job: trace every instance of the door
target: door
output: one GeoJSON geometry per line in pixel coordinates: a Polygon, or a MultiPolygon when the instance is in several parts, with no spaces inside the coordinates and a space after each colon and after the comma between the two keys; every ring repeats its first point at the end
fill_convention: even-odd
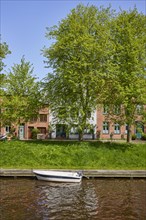
{"type": "Polygon", "coordinates": [[[19,128],[19,137],[20,141],[22,139],[24,139],[24,125],[20,125],[19,128]]]}
{"type": "Polygon", "coordinates": [[[32,131],[34,128],[35,127],[30,127],[29,125],[28,130],[28,139],[32,139],[32,131]]]}
{"type": "Polygon", "coordinates": [[[56,138],[66,138],[66,125],[61,124],[57,124],[56,127],[56,138]]]}
{"type": "Polygon", "coordinates": [[[137,122],[136,127],[136,137],[137,139],[141,139],[142,135],[142,134],[144,131],[144,126],[141,122],[137,122]]]}

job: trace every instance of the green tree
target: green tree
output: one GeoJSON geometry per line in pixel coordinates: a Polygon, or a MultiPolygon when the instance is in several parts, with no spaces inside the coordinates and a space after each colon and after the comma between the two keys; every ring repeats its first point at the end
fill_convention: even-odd
{"type": "Polygon", "coordinates": [[[49,74],[44,81],[44,85],[45,96],[49,103],[52,113],[58,122],[65,123],[67,124],[69,128],[76,124],[78,131],[80,140],[82,140],[84,129],[89,127],[89,121],[91,114],[96,108],[97,103],[102,101],[101,97],[103,96],[104,74],[103,70],[106,68],[107,63],[106,61],[109,55],[110,47],[108,39],[110,32],[109,25],[112,14],[110,7],[106,9],[102,8],[99,9],[94,6],[86,7],[81,4],[71,11],[71,13],[56,26],[47,29],[46,37],[53,40],[52,46],[43,49],[43,54],[47,59],[46,64],[53,69],[53,74],[49,74]]]}
{"type": "MultiPolygon", "coordinates": [[[[113,20],[111,26],[111,34],[110,39],[112,47],[113,54],[109,60],[111,64],[112,68],[112,72],[106,77],[107,94],[106,99],[106,103],[109,104],[110,114],[111,118],[118,121],[122,124],[127,124],[128,128],[127,138],[127,142],[129,142],[131,138],[131,126],[136,124],[134,123],[137,119],[137,107],[142,106],[146,103],[146,58],[145,54],[146,36],[146,16],[138,12],[136,8],[132,10],[126,11],[121,11],[113,20]],[[117,106],[121,106],[121,110],[120,114],[115,117],[114,110],[115,108],[112,106],[117,106]]],[[[144,107],[140,114],[142,115],[145,112],[144,107]]]]}
{"type": "Polygon", "coordinates": [[[5,65],[4,64],[3,59],[7,58],[6,57],[6,55],[11,53],[9,49],[7,44],[6,43],[5,41],[4,43],[0,43],[0,73],[2,71],[5,65]]]}
{"type": "Polygon", "coordinates": [[[26,62],[24,56],[21,60],[20,64],[14,64],[9,73],[7,74],[6,79],[5,93],[2,98],[2,124],[5,125],[19,124],[27,121],[34,117],[34,116],[38,114],[38,112],[41,107],[41,96],[39,87],[39,83],[36,81],[36,77],[33,76],[33,68],[30,62],[26,62]]]}
{"type": "Polygon", "coordinates": [[[3,88],[4,88],[5,79],[5,75],[6,74],[2,73],[2,71],[5,66],[3,60],[4,59],[6,58],[6,55],[11,53],[9,50],[8,45],[4,42],[5,43],[0,43],[0,127],[1,129],[1,124],[2,118],[1,120],[2,107],[1,103],[2,101],[2,96],[4,92],[3,88]]]}
{"type": "Polygon", "coordinates": [[[11,53],[11,51],[9,49],[7,44],[6,43],[5,41],[4,43],[0,43],[0,91],[2,94],[2,88],[4,83],[5,75],[6,74],[2,73],[2,71],[5,66],[4,61],[3,63],[3,59],[5,59],[7,55],[11,53]]]}

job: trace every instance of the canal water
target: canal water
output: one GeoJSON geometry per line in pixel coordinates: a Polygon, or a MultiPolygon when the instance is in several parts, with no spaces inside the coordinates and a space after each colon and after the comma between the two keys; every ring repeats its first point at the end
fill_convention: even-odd
{"type": "Polygon", "coordinates": [[[0,178],[0,220],[71,220],[146,220],[146,179],[99,179],[85,179],[80,183],[73,183],[68,184],[64,183],[54,183],[36,180],[36,179],[12,179],[0,178]]]}

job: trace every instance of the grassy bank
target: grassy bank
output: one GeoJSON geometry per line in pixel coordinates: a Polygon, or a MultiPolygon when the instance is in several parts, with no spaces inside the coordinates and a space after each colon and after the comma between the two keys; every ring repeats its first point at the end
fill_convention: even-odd
{"type": "Polygon", "coordinates": [[[50,141],[1,141],[0,144],[0,168],[7,168],[30,169],[34,168],[47,169],[107,169],[146,169],[146,143],[142,144],[111,143],[93,142],[86,142],[50,141]]]}

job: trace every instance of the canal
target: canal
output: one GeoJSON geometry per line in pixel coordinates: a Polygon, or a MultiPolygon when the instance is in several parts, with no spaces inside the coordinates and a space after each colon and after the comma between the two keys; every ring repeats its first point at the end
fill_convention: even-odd
{"type": "Polygon", "coordinates": [[[20,178],[16,179],[10,178],[0,178],[0,220],[71,220],[146,220],[146,179],[119,178],[115,179],[111,178],[83,179],[82,183],[73,183],[69,184],[61,183],[54,183],[35,180],[37,179],[20,178]]]}

